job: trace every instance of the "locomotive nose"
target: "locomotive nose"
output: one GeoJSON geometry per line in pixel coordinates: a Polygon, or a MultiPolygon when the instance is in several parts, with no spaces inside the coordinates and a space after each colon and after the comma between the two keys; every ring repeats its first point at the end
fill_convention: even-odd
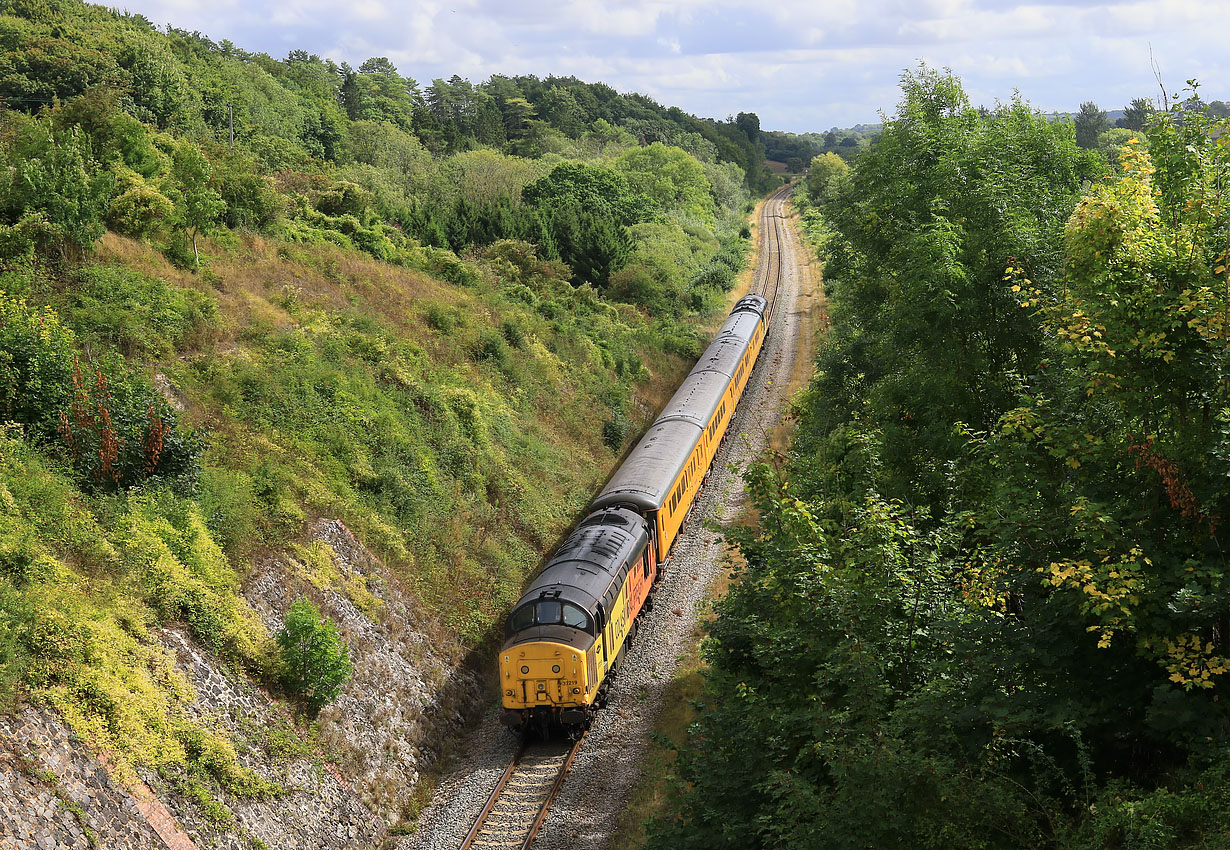
{"type": "Polygon", "coordinates": [[[501,658],[502,675],[505,707],[532,707],[536,705],[559,705],[576,700],[571,689],[579,684],[577,680],[579,656],[569,649],[547,644],[529,644],[513,653],[505,652],[501,658]]]}

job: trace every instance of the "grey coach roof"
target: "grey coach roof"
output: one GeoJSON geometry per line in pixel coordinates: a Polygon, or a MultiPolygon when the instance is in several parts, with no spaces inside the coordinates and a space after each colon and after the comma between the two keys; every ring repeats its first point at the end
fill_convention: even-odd
{"type": "Polygon", "coordinates": [[[642,511],[658,510],[665,501],[671,486],[700,436],[702,427],[686,419],[674,419],[654,423],[590,506],[594,509],[619,504],[629,504],[642,511]]]}
{"type": "Polygon", "coordinates": [[[767,301],[758,296],[748,296],[740,301],[720,331],[651,427],[591,504],[592,509],[627,503],[642,511],[653,511],[662,507],[669,495],[670,489],[721,401],[727,387],[760,322],[767,301]]]}

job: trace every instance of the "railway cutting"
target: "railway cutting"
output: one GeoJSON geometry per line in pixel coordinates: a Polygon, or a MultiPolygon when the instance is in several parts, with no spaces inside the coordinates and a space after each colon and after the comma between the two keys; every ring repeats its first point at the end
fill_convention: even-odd
{"type": "Polygon", "coordinates": [[[501,727],[494,712],[480,727],[468,745],[472,755],[440,785],[435,799],[419,820],[419,834],[398,838],[396,846],[405,850],[456,850],[460,847],[604,850],[627,798],[641,775],[641,759],[649,746],[648,735],[664,701],[668,683],[706,601],[711,582],[724,570],[720,537],[708,529],[730,521],[741,511],[744,498],[740,475],[735,470],[762,453],[778,422],[796,360],[811,351],[801,336],[805,315],[815,307],[807,266],[786,215],[788,187],[767,198],[759,219],[759,261],[749,294],[765,297],[770,321],[763,351],[730,425],[731,438],[722,446],[671,553],[670,566],[656,588],[654,609],[641,618],[639,634],[622,661],[605,709],[598,711],[582,742],[556,742],[557,752],[539,757],[522,746],[522,740],[501,727]]]}

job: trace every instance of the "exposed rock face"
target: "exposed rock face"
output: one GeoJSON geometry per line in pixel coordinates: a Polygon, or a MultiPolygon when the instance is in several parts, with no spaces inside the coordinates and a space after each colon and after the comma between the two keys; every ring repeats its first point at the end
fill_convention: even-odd
{"type": "Polygon", "coordinates": [[[395,588],[380,562],[337,520],[321,520],[314,530],[314,537],[330,546],[338,569],[360,579],[379,611],[371,615],[360,610],[352,599],[335,587],[318,588],[297,572],[293,564],[278,558],[255,571],[247,583],[246,596],[273,633],[281,628],[287,608],[300,596],[308,597],[333,619],[350,649],[354,675],[340,698],[320,712],[321,737],[327,751],[335,756],[344,773],[352,777],[360,800],[393,824],[409,804],[411,792],[422,771],[439,756],[442,742],[462,727],[467,708],[483,698],[482,682],[477,673],[465,667],[462,650],[443,636],[431,620],[395,588]]]}
{"type": "Polygon", "coordinates": [[[410,811],[413,787],[484,694],[480,675],[466,667],[463,651],[394,584],[381,563],[338,521],[322,520],[312,529],[317,554],[327,560],[327,569],[314,571],[292,557],[276,557],[256,566],[245,585],[245,596],[273,634],[281,629],[288,606],[304,595],[333,620],[350,649],[354,675],[339,699],[320,713],[317,739],[308,739],[282,706],[251,682],[229,670],[181,628],[164,628],[158,635],[197,692],[187,711],[202,725],[219,731],[234,744],[240,762],[264,779],[278,783],[286,792],[264,799],[245,799],[216,788],[216,797],[230,810],[231,822],[213,820],[170,779],[145,770],[129,789],[112,779],[99,759],[48,710],[28,707],[0,720],[0,850],[41,850],[100,847],[109,850],[188,850],[207,847],[246,850],[253,848],[347,850],[380,846],[388,827],[410,811]]]}
{"type": "Polygon", "coordinates": [[[57,847],[78,850],[100,847],[110,850],[166,850],[166,846],[139,809],[131,793],[113,781],[85,746],[48,710],[28,706],[13,715],[0,718],[0,847],[4,850],[50,850],[57,847]]]}
{"type": "Polygon", "coordinates": [[[249,801],[221,791],[218,796],[234,815],[235,823],[218,825],[209,822],[194,804],[182,798],[161,777],[146,777],[197,846],[248,850],[256,838],[271,848],[318,848],[332,850],[353,850],[375,846],[384,833],[383,823],[358,800],[337,771],[296,740],[297,731],[275,703],[248,682],[221,670],[214,661],[182,632],[168,629],[161,634],[165,643],[177,652],[177,665],[193,683],[198,697],[188,709],[204,725],[223,730],[238,750],[241,763],[265,779],[279,783],[287,793],[270,799],[249,801]]]}

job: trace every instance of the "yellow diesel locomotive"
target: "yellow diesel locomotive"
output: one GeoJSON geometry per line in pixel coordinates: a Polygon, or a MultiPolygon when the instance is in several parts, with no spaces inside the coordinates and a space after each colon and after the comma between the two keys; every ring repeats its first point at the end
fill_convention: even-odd
{"type": "Polygon", "coordinates": [[[531,584],[509,616],[499,661],[504,723],[515,728],[584,727],[602,704],[641,612],[649,607],[654,587],[739,402],[762,347],[766,329],[768,302],[753,294],[742,299],[666,407],[591,504],[590,511],[531,584]]]}

